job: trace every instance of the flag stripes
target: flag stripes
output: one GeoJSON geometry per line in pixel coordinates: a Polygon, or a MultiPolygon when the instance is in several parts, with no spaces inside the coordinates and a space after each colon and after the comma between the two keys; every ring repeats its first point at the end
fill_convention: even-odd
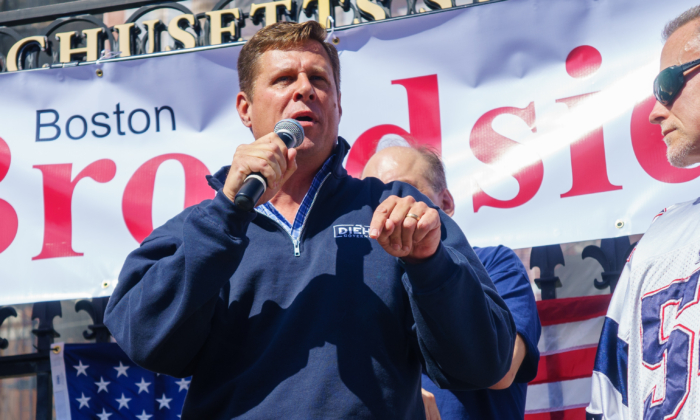
{"type": "Polygon", "coordinates": [[[600,295],[546,300],[537,302],[538,312],[542,327],[581,321],[598,317],[605,316],[612,296],[610,293],[605,295],[600,295]]]}
{"type": "Polygon", "coordinates": [[[598,343],[607,311],[612,295],[603,295],[556,299],[537,302],[538,311],[543,329],[538,347],[541,353],[537,376],[528,386],[525,416],[525,420],[585,420],[585,408],[591,399],[591,379],[598,343]]]}
{"type": "Polygon", "coordinates": [[[586,417],[585,406],[582,407],[574,408],[564,410],[547,412],[536,413],[532,414],[526,414],[524,418],[526,420],[585,420],[586,417]]]}
{"type": "Polygon", "coordinates": [[[540,357],[537,376],[529,385],[534,385],[544,383],[556,382],[583,378],[592,376],[592,372],[594,364],[597,346],[587,347],[587,348],[572,350],[540,357]]]}

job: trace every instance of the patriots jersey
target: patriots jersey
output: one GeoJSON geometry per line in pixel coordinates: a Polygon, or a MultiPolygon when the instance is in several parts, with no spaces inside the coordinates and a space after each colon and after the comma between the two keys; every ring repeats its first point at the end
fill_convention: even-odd
{"type": "Polygon", "coordinates": [[[643,238],[630,256],[620,278],[609,307],[598,347],[592,381],[591,403],[587,408],[587,419],[642,419],[677,420],[700,419],[700,308],[699,302],[700,252],[700,198],[694,202],[678,204],[659,213],[643,238]]]}

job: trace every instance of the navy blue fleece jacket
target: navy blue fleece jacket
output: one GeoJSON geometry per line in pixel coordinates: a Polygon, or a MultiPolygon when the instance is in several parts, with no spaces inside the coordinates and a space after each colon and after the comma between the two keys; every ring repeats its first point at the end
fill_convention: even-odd
{"type": "Polygon", "coordinates": [[[208,180],[218,192],[215,198],[189,208],[153,232],[127,259],[106,311],[105,322],[121,347],[134,361],[147,369],[179,377],[193,376],[182,414],[182,419],[306,419],[311,418],[424,419],[420,389],[422,364],[435,383],[444,388],[469,389],[486,387],[500,380],[510,367],[516,329],[512,317],[458,226],[442,212],[442,242],[433,258],[411,266],[387,253],[366,235],[375,207],[390,195],[409,196],[431,203],[411,186],[398,182],[386,185],[373,178],[359,180],[348,176],[341,163],[350,146],[339,138],[335,167],[321,185],[301,232],[298,257],[288,232],[260,213],[240,211],[221,191],[228,169],[224,168],[208,180]]]}

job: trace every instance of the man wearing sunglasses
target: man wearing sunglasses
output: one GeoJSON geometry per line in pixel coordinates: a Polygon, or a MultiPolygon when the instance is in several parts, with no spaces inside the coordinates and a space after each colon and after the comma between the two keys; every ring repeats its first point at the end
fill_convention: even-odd
{"type": "MultiPolygon", "coordinates": [[[[695,419],[700,411],[700,217],[700,199],[674,205],[661,211],[629,258],[613,295],[600,338],[593,374],[591,402],[587,409],[587,420],[608,419],[695,419]]],[[[654,82],[654,93],[657,101],[649,117],[651,122],[660,126],[667,148],[667,158],[674,167],[686,167],[700,162],[700,79],[697,75],[700,70],[700,6],[695,6],[668,23],[664,31],[665,44],[661,56],[661,71],[654,82]]]]}
{"type": "Polygon", "coordinates": [[[673,21],[668,25],[665,33],[667,40],[661,56],[661,71],[654,82],[654,91],[657,101],[649,117],[650,122],[660,125],[667,148],[667,156],[670,163],[677,167],[685,167],[700,161],[700,78],[694,77],[700,70],[700,7],[696,7],[678,17],[683,19],[677,23],[673,21]],[[696,18],[686,22],[686,18],[696,18]]]}

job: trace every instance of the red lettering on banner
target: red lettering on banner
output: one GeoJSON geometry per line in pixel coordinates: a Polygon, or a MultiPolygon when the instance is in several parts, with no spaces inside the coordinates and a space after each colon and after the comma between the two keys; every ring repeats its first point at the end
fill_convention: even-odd
{"type": "Polygon", "coordinates": [[[676,168],[669,163],[666,156],[666,146],[663,140],[660,127],[649,122],[649,116],[655,103],[655,98],[652,96],[636,105],[633,111],[630,130],[633,149],[636,157],[644,171],[656,180],[667,183],[683,183],[696,179],[700,174],[700,167],[690,168],[676,168]]]}
{"type": "Polygon", "coordinates": [[[72,164],[59,164],[37,165],[32,167],[40,170],[43,175],[44,213],[44,239],[41,253],[31,260],[77,256],[84,255],[73,250],[72,245],[72,199],[75,188],[79,181],[85,178],[90,178],[99,183],[106,183],[113,179],[116,173],[116,165],[112,160],[104,159],[92,163],[85,168],[71,181],[72,164]]]}
{"type": "Polygon", "coordinates": [[[566,72],[573,78],[583,78],[591,75],[597,71],[602,65],[602,57],[599,51],[594,47],[587,45],[583,45],[575,48],[568,54],[565,63],[566,72]]]}
{"type": "MultiPolygon", "coordinates": [[[[0,253],[7,249],[13,241],[16,236],[18,228],[18,218],[15,210],[7,201],[0,199],[0,253]]],[[[0,181],[2,181],[8,173],[11,161],[11,153],[9,147],[4,140],[0,137],[0,181]]]]}
{"type": "Polygon", "coordinates": [[[140,243],[153,231],[152,214],[152,204],[154,192],[156,173],[161,164],[169,160],[176,160],[183,166],[185,177],[185,194],[184,207],[188,207],[214,197],[215,193],[208,185],[204,177],[209,174],[208,168],[199,160],[189,155],[172,153],[159,156],[151,159],[139,167],[127,184],[122,201],[122,209],[125,222],[129,231],[136,241],[140,243]]]}
{"type": "Polygon", "coordinates": [[[517,156],[519,161],[532,162],[508,174],[515,178],[519,185],[519,192],[512,200],[500,200],[487,195],[479,186],[475,181],[476,191],[473,196],[473,205],[475,213],[483,206],[499,208],[511,208],[519,206],[532,199],[539,189],[543,179],[544,169],[542,159],[527,146],[505,137],[495,132],[492,127],[492,123],[497,116],[508,114],[516,116],[524,120],[533,133],[536,133],[535,122],[535,113],[534,102],[531,102],[526,108],[504,107],[491,110],[480,117],[475,124],[470,134],[469,143],[473,153],[481,162],[491,165],[498,165],[504,158],[506,154],[510,156],[517,156]]]}
{"type": "Polygon", "coordinates": [[[382,137],[388,134],[395,134],[403,137],[412,142],[429,146],[441,154],[441,131],[438,86],[437,74],[391,81],[395,85],[402,85],[407,90],[410,133],[395,125],[386,124],[373,127],[361,134],[354,143],[349,153],[346,168],[350,176],[359,177],[366,163],[375,152],[378,143],[382,137]]]}
{"type": "MultiPolygon", "coordinates": [[[[562,198],[612,191],[622,189],[622,186],[617,186],[610,183],[607,172],[603,127],[595,129],[573,142],[570,146],[573,185],[568,192],[561,194],[562,198]]],[[[572,110],[584,100],[598,93],[594,92],[556,100],[557,103],[564,103],[572,110]]]]}

